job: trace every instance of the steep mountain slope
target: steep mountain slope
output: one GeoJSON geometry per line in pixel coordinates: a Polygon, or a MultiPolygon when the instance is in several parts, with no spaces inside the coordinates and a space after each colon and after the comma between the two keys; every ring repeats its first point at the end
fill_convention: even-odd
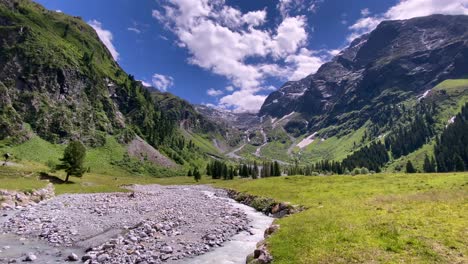
{"type": "Polygon", "coordinates": [[[373,142],[384,141],[392,159],[388,167],[391,170],[402,168],[402,164],[411,158],[420,169],[425,155],[432,155],[435,137],[440,134],[450,118],[457,114],[464,103],[468,101],[468,88],[464,79],[468,74],[468,16],[457,16],[432,15],[408,20],[382,22],[375,30],[356,39],[349,46],[329,62],[321,66],[317,73],[312,74],[301,80],[284,84],[281,88],[268,96],[261,109],[259,115],[263,121],[262,128],[269,142],[256,151],[249,147],[244,147],[251,152],[262,158],[287,160],[297,160],[307,163],[326,159],[331,160],[342,160],[352,153],[373,142]]]}
{"type": "Polygon", "coordinates": [[[292,112],[299,112],[308,123],[308,130],[316,131],[333,125],[337,127],[328,132],[329,136],[339,133],[344,134],[359,128],[384,104],[394,104],[422,94],[444,80],[461,78],[467,74],[468,64],[468,16],[452,16],[434,15],[430,16],[399,21],[384,21],[374,31],[357,39],[330,62],[322,65],[316,73],[296,82],[289,82],[268,97],[260,111],[260,115],[268,115],[274,117],[281,117],[292,112]]]}
{"type": "Polygon", "coordinates": [[[0,140],[8,140],[12,142],[22,142],[36,135],[53,143],[60,143],[77,138],[92,147],[104,146],[109,135],[116,138],[122,143],[130,143],[136,135],[180,164],[191,163],[195,160],[203,160],[203,151],[180,131],[180,122],[186,124],[185,128],[202,133],[210,133],[210,137],[221,134],[220,129],[197,113],[190,104],[174,96],[150,91],[132,76],[125,73],[115,61],[94,30],[80,18],[48,10],[30,0],[0,0],[0,140]]]}

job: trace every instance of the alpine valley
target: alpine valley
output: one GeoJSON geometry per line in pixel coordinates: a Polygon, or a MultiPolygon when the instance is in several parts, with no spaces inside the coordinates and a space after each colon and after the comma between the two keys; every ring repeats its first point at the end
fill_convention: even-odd
{"type": "Polygon", "coordinates": [[[93,28],[81,18],[50,10],[31,0],[0,0],[0,151],[5,159],[0,169],[0,227],[0,261],[34,261],[37,257],[51,261],[77,261],[78,256],[70,251],[76,247],[84,263],[208,263],[205,258],[222,259],[225,253],[243,263],[249,252],[248,263],[409,263],[466,263],[466,171],[468,167],[468,16],[437,14],[403,20],[384,20],[370,32],[356,38],[315,72],[298,81],[289,81],[268,95],[258,113],[240,112],[224,108],[191,103],[173,94],[146,85],[121,67],[93,28]],[[228,198],[251,206],[265,214],[259,214],[228,198]],[[232,238],[239,238],[244,247],[228,242],[232,238]],[[21,244],[17,237],[32,239],[21,244]]]}
{"type": "MultiPolygon", "coordinates": [[[[127,150],[131,158],[149,157],[147,165],[157,168],[181,169],[203,164],[204,157],[209,156],[249,162],[256,160],[276,160],[283,164],[307,164],[323,160],[341,161],[353,153],[378,142],[383,143],[390,155],[388,159],[371,168],[391,171],[400,170],[409,159],[421,171],[425,155],[432,155],[436,139],[461,110],[467,101],[468,39],[468,17],[435,15],[407,20],[382,22],[375,30],[356,39],[329,62],[322,65],[318,71],[301,80],[287,83],[268,96],[258,114],[237,113],[200,105],[195,106],[173,95],[145,87],[131,75],[125,73],[113,59],[92,28],[79,18],[47,10],[36,4],[26,1],[4,1],[1,6],[1,57],[2,65],[0,76],[1,102],[0,137],[8,145],[34,141],[37,145],[60,144],[77,138],[93,149],[112,143],[127,150]],[[139,143],[147,146],[139,153],[131,150],[139,143]]],[[[123,163],[123,159],[111,160],[114,164],[123,163]]]]}

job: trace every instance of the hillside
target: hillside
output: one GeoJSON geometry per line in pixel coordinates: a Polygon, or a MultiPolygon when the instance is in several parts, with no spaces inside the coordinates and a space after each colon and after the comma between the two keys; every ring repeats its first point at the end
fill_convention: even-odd
{"type": "Polygon", "coordinates": [[[158,166],[166,166],[175,162],[180,165],[203,163],[204,152],[218,152],[213,148],[207,150],[204,145],[211,145],[211,139],[216,137],[223,142],[223,130],[197,113],[189,103],[175,96],[154,91],[145,87],[131,75],[126,73],[113,58],[92,27],[78,17],[72,17],[62,13],[47,10],[41,6],[28,0],[0,1],[0,103],[0,141],[5,145],[16,145],[37,137],[54,144],[66,143],[71,139],[78,139],[91,148],[105,146],[109,137],[114,138],[124,147],[137,136],[151,145],[152,149],[146,154],[170,157],[174,161],[153,162],[158,166]],[[193,131],[195,136],[204,135],[203,139],[195,140],[184,134],[185,129],[193,131]]]}

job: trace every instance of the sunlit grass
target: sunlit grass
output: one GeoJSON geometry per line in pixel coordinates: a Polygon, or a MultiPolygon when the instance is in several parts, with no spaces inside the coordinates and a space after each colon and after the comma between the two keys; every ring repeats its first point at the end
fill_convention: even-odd
{"type": "Polygon", "coordinates": [[[312,177],[294,176],[253,180],[243,180],[219,182],[217,186],[235,189],[239,191],[273,198],[280,201],[286,201],[307,206],[308,210],[292,216],[278,220],[281,230],[267,241],[275,259],[275,263],[393,263],[462,263],[467,260],[468,228],[466,224],[468,216],[468,173],[454,174],[383,174],[364,176],[346,176],[312,177]]]}
{"type": "MultiPolygon", "coordinates": [[[[254,180],[238,179],[231,181],[213,180],[204,176],[198,184],[211,184],[217,187],[234,189],[239,191],[305,206],[308,210],[276,221],[282,226],[280,231],[268,239],[268,245],[275,258],[275,263],[463,263],[467,261],[468,228],[466,224],[468,217],[468,173],[430,174],[405,174],[401,173],[352,176],[290,176],[254,180]]],[[[55,184],[56,194],[71,193],[117,192],[127,191],[124,187],[130,184],[157,184],[170,185],[197,184],[193,178],[184,176],[179,177],[159,178],[145,176],[87,173],[81,178],[71,178],[72,184],[55,184]]],[[[21,167],[0,167],[0,189],[13,189],[28,190],[43,186],[46,182],[38,180],[38,172],[47,168],[38,164],[29,163],[21,167]]],[[[64,173],[54,173],[59,179],[64,179],[64,173]]]]}

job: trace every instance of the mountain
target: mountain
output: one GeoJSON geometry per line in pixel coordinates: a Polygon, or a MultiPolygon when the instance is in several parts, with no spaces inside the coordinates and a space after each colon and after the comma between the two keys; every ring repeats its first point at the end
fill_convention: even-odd
{"type": "MultiPolygon", "coordinates": [[[[151,153],[140,153],[142,157],[146,155],[161,157],[160,152],[180,165],[202,161],[206,152],[219,152],[210,143],[211,138],[216,137],[223,142],[223,129],[202,116],[187,102],[173,95],[156,91],[145,87],[131,75],[127,74],[114,59],[93,28],[80,18],[45,9],[40,5],[28,0],[0,0],[0,141],[8,141],[17,144],[36,136],[55,144],[65,143],[72,139],[80,140],[90,147],[99,147],[104,145],[109,137],[115,138],[123,145],[133,142],[137,145],[154,148],[151,153]]],[[[171,163],[166,160],[161,165],[171,163]]]]}
{"type": "Polygon", "coordinates": [[[260,125],[260,118],[255,114],[246,112],[242,112],[238,113],[226,110],[211,107],[203,105],[196,105],[195,108],[196,110],[211,121],[219,123],[223,123],[229,126],[243,130],[247,130],[260,125]]]}
{"type": "Polygon", "coordinates": [[[432,15],[408,20],[384,21],[373,31],[356,39],[345,49],[331,61],[322,65],[316,73],[296,82],[289,82],[268,96],[260,111],[261,116],[281,117],[293,112],[301,113],[302,118],[308,121],[308,131],[315,131],[332,125],[337,127],[329,132],[329,136],[344,130],[348,131],[360,128],[383,104],[394,104],[422,94],[444,80],[462,78],[466,76],[468,67],[468,16],[458,16],[432,15]]]}
{"type": "MultiPolygon", "coordinates": [[[[343,161],[349,170],[356,166],[367,166],[376,169],[400,170],[407,160],[412,160],[417,168],[421,168],[426,155],[433,155],[436,139],[468,100],[468,17],[436,15],[398,21],[384,21],[375,30],[356,39],[344,50],[316,72],[299,81],[289,82],[268,96],[258,115],[238,113],[192,104],[176,96],[143,85],[119,66],[93,29],[80,18],[48,10],[29,0],[0,0],[0,149],[26,142],[40,146],[50,145],[57,146],[74,139],[82,140],[89,148],[110,150],[110,145],[143,162],[151,162],[161,166],[184,169],[205,166],[208,157],[219,159],[277,160],[287,163],[299,162],[308,164],[323,160],[343,161]],[[378,153],[379,158],[371,159],[369,153],[378,153]]],[[[137,171],[143,166],[123,154],[108,162],[137,171]]]]}
{"type": "MultiPolygon", "coordinates": [[[[385,143],[385,147],[391,156],[390,162],[384,165],[390,170],[400,170],[406,160],[411,159],[420,169],[425,155],[432,155],[436,137],[441,134],[447,124],[461,109],[462,105],[468,101],[468,69],[468,16],[431,15],[407,20],[385,21],[378,25],[375,30],[356,39],[329,62],[322,65],[315,74],[310,75],[301,80],[288,82],[267,97],[259,113],[263,124],[257,133],[264,133],[267,142],[259,147],[255,144],[249,144],[239,151],[245,157],[256,156],[262,158],[289,161],[297,160],[307,163],[323,160],[342,160],[355,153],[366,153],[358,150],[377,142],[385,143]]],[[[349,160],[355,160],[352,156],[349,160]]]]}

